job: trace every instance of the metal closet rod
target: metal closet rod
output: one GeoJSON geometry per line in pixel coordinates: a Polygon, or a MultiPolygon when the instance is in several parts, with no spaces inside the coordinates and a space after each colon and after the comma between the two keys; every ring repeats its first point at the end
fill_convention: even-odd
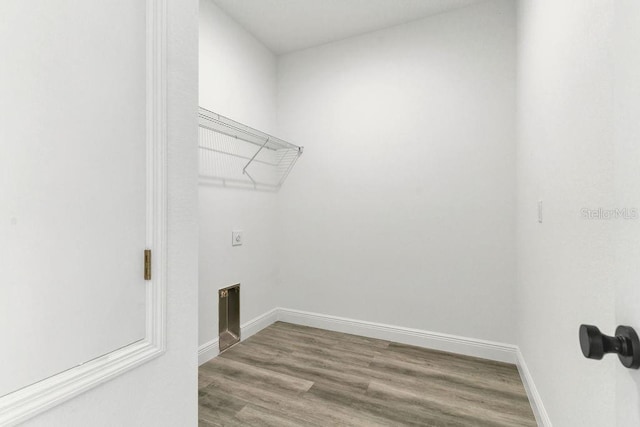
{"type": "Polygon", "coordinates": [[[231,119],[201,107],[199,109],[199,117],[207,122],[213,123],[209,126],[201,120],[199,125],[234,138],[240,139],[263,148],[272,150],[285,149],[292,149],[302,152],[303,147],[298,146],[235,121],[231,119]]]}

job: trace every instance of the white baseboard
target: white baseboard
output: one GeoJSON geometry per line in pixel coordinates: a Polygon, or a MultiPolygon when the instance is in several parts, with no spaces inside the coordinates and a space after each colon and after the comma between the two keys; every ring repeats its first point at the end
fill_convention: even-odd
{"type": "Polygon", "coordinates": [[[517,360],[516,364],[519,372],[537,422],[538,426],[543,427],[552,427],[550,419],[543,404],[541,397],[538,392],[530,372],[527,366],[521,351],[518,348],[517,353],[517,360]]]}
{"type": "Polygon", "coordinates": [[[219,339],[217,338],[210,341],[200,346],[198,350],[198,364],[199,366],[203,364],[216,357],[219,353],[219,339]]]}
{"type": "Polygon", "coordinates": [[[278,320],[278,308],[275,308],[241,325],[241,339],[244,340],[248,338],[256,333],[272,324],[278,320]]]}
{"type": "MultiPolygon", "coordinates": [[[[241,325],[241,340],[244,340],[277,321],[278,317],[278,309],[276,308],[267,312],[248,321],[241,325]]],[[[201,365],[216,357],[219,353],[219,340],[217,338],[200,346],[198,352],[198,364],[201,365]]]]}
{"type": "MultiPolygon", "coordinates": [[[[391,341],[433,349],[509,363],[518,363],[517,347],[513,345],[421,330],[365,321],[284,308],[275,308],[241,325],[241,340],[246,339],[278,320],[296,324],[391,341]]],[[[200,346],[198,354],[199,366],[219,355],[219,344],[217,338],[200,346]]]]}
{"type": "Polygon", "coordinates": [[[516,363],[517,357],[517,347],[513,345],[428,331],[377,323],[283,308],[278,308],[278,320],[296,324],[391,341],[433,349],[509,363],[516,363]]]}

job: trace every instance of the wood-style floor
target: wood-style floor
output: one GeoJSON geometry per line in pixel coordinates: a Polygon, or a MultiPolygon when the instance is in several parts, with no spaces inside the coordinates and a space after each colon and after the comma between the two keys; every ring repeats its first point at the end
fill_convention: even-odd
{"type": "Polygon", "coordinates": [[[385,341],[277,322],[203,365],[199,368],[199,426],[402,426],[536,426],[535,420],[517,370],[513,365],[436,351],[385,341]]]}

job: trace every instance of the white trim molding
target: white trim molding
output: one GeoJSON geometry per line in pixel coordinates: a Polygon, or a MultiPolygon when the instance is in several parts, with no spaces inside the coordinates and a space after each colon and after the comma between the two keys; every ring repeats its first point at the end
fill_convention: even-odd
{"type": "Polygon", "coordinates": [[[278,319],[278,308],[275,308],[267,312],[248,321],[241,325],[241,339],[244,340],[255,334],[261,330],[276,322],[278,319]]]}
{"type": "Polygon", "coordinates": [[[218,356],[219,352],[219,338],[216,338],[207,342],[199,347],[198,352],[198,364],[199,366],[213,359],[218,356]]]}
{"type": "MultiPolygon", "coordinates": [[[[241,325],[241,340],[243,341],[263,329],[274,323],[278,320],[278,309],[275,308],[258,316],[241,325]]],[[[219,353],[219,340],[216,338],[200,346],[198,353],[198,364],[201,365],[216,357],[219,353]]]]}
{"type": "MultiPolygon", "coordinates": [[[[427,331],[328,315],[284,308],[276,308],[243,324],[241,328],[242,341],[277,321],[280,321],[329,330],[385,340],[427,348],[515,364],[517,360],[517,347],[514,345],[427,331]]],[[[199,347],[199,365],[218,356],[218,340],[214,339],[199,347]]]]}
{"type": "Polygon", "coordinates": [[[166,155],[167,151],[166,134],[167,113],[166,104],[166,0],[146,0],[147,14],[147,92],[147,230],[147,247],[153,250],[153,280],[146,283],[146,338],[4,396],[0,397],[0,426],[16,425],[46,410],[163,354],[166,347],[166,216],[167,208],[166,155]]]}
{"type": "Polygon", "coordinates": [[[552,427],[551,421],[545,408],[540,395],[536,387],[531,374],[527,366],[520,349],[517,349],[517,360],[516,364],[525,389],[537,423],[541,427],[552,427]]]}
{"type": "Polygon", "coordinates": [[[409,328],[346,318],[296,310],[282,308],[278,309],[278,320],[291,323],[379,339],[471,356],[509,363],[516,363],[517,347],[514,345],[458,336],[409,328]]]}

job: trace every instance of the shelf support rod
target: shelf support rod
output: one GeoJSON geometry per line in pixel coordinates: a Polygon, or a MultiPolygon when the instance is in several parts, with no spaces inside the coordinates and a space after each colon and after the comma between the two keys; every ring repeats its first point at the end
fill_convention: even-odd
{"type": "Polygon", "coordinates": [[[249,165],[254,161],[257,156],[267,144],[269,142],[270,138],[269,136],[265,141],[251,158],[248,162],[244,167],[243,170],[243,174],[248,176],[251,181],[253,182],[255,188],[257,184],[255,181],[251,176],[246,170],[249,165]]]}

